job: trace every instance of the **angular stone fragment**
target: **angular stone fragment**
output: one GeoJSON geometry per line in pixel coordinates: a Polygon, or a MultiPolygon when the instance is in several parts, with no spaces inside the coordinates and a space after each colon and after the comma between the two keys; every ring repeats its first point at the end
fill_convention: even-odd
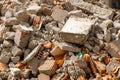
{"type": "Polygon", "coordinates": [[[8,18],[7,18],[5,22],[5,25],[16,25],[20,22],[16,19],[18,18],[12,17],[8,18]]]}
{"type": "Polygon", "coordinates": [[[50,76],[42,73],[38,75],[38,80],[50,80],[50,76]]]}
{"type": "Polygon", "coordinates": [[[86,18],[82,18],[70,17],[60,32],[60,36],[64,41],[74,43],[81,44],[85,44],[83,43],[87,40],[89,33],[89,32],[91,29],[94,23],[94,21],[86,18]]]}
{"type": "Polygon", "coordinates": [[[83,1],[81,2],[76,4],[76,6],[78,6],[81,10],[86,11],[95,15],[96,16],[100,17],[101,18],[108,19],[112,19],[114,14],[113,10],[102,8],[96,5],[94,5],[90,3],[84,2],[83,1]]]}
{"type": "Polygon", "coordinates": [[[71,77],[76,80],[78,80],[76,79],[80,76],[84,76],[85,78],[86,74],[83,69],[82,69],[78,66],[69,66],[68,68],[68,72],[71,77]]]}
{"type": "Polygon", "coordinates": [[[17,46],[23,48],[27,46],[30,35],[30,32],[29,31],[21,30],[17,30],[17,32],[15,34],[14,41],[17,46]]]}
{"type": "Polygon", "coordinates": [[[41,62],[39,67],[38,68],[39,72],[41,72],[49,75],[53,75],[55,73],[57,66],[56,62],[53,60],[48,60],[41,62]]]}
{"type": "Polygon", "coordinates": [[[38,45],[38,41],[37,40],[33,40],[29,42],[28,47],[29,49],[33,49],[38,45]]]}
{"type": "Polygon", "coordinates": [[[73,10],[69,12],[68,15],[69,16],[74,16],[82,18],[88,17],[89,16],[81,11],[83,10],[73,10]]]}
{"type": "Polygon", "coordinates": [[[37,14],[37,12],[42,8],[36,4],[32,3],[34,4],[28,6],[27,11],[28,13],[33,14],[37,14]]]}
{"type": "Polygon", "coordinates": [[[80,48],[76,46],[69,43],[63,42],[58,45],[62,50],[67,51],[76,52],[80,52],[82,50],[80,48]]]}
{"type": "Polygon", "coordinates": [[[43,7],[42,12],[42,14],[46,16],[50,16],[52,14],[52,10],[51,9],[47,7],[43,7]]]}
{"type": "Polygon", "coordinates": [[[13,46],[13,45],[12,41],[6,40],[4,40],[3,43],[3,47],[5,47],[9,48],[13,46]]]}
{"type": "Polygon", "coordinates": [[[18,11],[15,15],[16,17],[19,21],[28,22],[30,16],[29,16],[25,10],[22,10],[18,11]]]}
{"type": "Polygon", "coordinates": [[[118,40],[116,40],[110,43],[109,44],[106,48],[106,50],[112,57],[116,57],[120,58],[120,47],[119,42],[120,44],[120,39],[118,40]]]}
{"type": "Polygon", "coordinates": [[[12,49],[12,51],[11,51],[14,57],[15,56],[21,56],[23,53],[21,49],[16,46],[13,46],[12,49]]]}
{"type": "Polygon", "coordinates": [[[66,2],[62,4],[62,6],[65,10],[69,11],[71,11],[75,8],[74,7],[70,2],[66,2]]]}
{"type": "Polygon", "coordinates": [[[9,62],[10,58],[11,56],[12,58],[12,55],[10,51],[10,48],[3,48],[1,52],[0,58],[0,62],[7,63],[9,62]]]}
{"type": "Polygon", "coordinates": [[[9,40],[13,40],[15,35],[15,32],[6,32],[5,36],[4,37],[4,38],[9,40]]]}
{"type": "Polygon", "coordinates": [[[56,7],[55,6],[51,15],[52,16],[54,20],[61,22],[64,21],[68,14],[69,13],[65,10],[60,9],[56,7]]]}
{"type": "Polygon", "coordinates": [[[37,69],[39,65],[40,62],[41,61],[36,58],[33,58],[32,60],[28,62],[28,63],[33,74],[36,74],[38,69],[37,69]]]}

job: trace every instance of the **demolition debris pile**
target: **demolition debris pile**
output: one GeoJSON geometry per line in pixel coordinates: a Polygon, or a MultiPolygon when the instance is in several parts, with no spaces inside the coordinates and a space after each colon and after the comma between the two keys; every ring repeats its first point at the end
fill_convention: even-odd
{"type": "Polygon", "coordinates": [[[104,4],[103,0],[0,0],[0,40],[0,80],[120,80],[120,11],[113,9],[109,8],[108,6],[104,4]]]}

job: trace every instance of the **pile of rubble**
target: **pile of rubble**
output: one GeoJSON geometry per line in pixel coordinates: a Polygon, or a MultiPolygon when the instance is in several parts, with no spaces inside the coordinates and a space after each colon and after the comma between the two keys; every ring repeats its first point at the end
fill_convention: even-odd
{"type": "Polygon", "coordinates": [[[120,80],[120,14],[119,10],[112,9],[108,7],[108,6],[104,4],[104,0],[0,0],[0,40],[0,80],[120,80]]]}

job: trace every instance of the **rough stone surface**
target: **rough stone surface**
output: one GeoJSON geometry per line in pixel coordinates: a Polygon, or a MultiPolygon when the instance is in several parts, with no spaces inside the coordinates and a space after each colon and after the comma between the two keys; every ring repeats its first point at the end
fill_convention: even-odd
{"type": "Polygon", "coordinates": [[[28,22],[29,18],[29,16],[25,10],[21,10],[19,11],[15,14],[17,19],[20,21],[27,22],[28,22]]]}
{"type": "Polygon", "coordinates": [[[96,16],[98,16],[98,17],[106,19],[106,18],[111,19],[113,18],[113,14],[114,14],[113,10],[102,8],[96,5],[94,5],[90,3],[85,2],[81,1],[83,2],[78,3],[79,8],[93,14],[96,16]]]}
{"type": "Polygon", "coordinates": [[[62,42],[64,43],[60,43],[59,46],[62,50],[67,51],[76,52],[80,52],[82,50],[80,48],[76,46],[69,43],[68,43],[62,42]]]}
{"type": "Polygon", "coordinates": [[[64,54],[64,51],[63,50],[58,47],[60,46],[55,46],[51,51],[51,55],[55,56],[56,57],[64,54]]]}
{"type": "Polygon", "coordinates": [[[94,23],[95,22],[91,20],[86,18],[78,18],[72,17],[68,19],[68,20],[60,32],[61,37],[64,41],[69,42],[80,44],[85,44],[83,43],[87,40],[90,29],[91,31],[92,26],[94,23]]]}

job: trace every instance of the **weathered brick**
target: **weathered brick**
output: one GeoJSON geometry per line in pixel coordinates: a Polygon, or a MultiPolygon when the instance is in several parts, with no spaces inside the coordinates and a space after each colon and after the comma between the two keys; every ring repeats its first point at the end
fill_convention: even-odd
{"type": "Polygon", "coordinates": [[[55,57],[65,54],[63,53],[66,53],[57,46],[56,46],[52,49],[51,54],[52,55],[55,57]]]}
{"type": "Polygon", "coordinates": [[[41,62],[39,67],[38,68],[39,72],[41,72],[49,75],[53,75],[55,73],[57,66],[56,62],[53,60],[48,60],[41,62]]]}
{"type": "Polygon", "coordinates": [[[41,19],[40,16],[35,16],[34,15],[32,24],[35,26],[39,24],[41,19]]]}

